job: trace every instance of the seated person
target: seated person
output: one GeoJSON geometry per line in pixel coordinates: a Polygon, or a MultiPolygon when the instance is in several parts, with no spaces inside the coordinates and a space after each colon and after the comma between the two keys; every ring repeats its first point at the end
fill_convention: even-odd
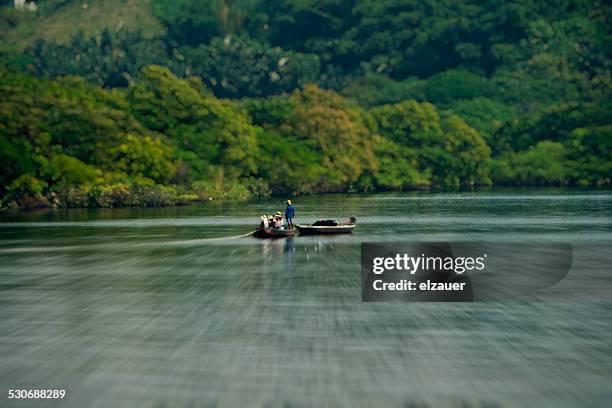
{"type": "Polygon", "coordinates": [[[269,221],[268,216],[262,214],[261,219],[260,227],[265,228],[267,228],[269,225],[269,221]]]}
{"type": "Polygon", "coordinates": [[[283,226],[283,220],[282,215],[280,211],[277,211],[273,218],[273,227],[276,228],[282,228],[283,226]]]}

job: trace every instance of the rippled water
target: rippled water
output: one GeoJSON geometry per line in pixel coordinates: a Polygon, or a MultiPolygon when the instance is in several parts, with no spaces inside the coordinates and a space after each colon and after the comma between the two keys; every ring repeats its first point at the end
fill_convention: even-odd
{"type": "Polygon", "coordinates": [[[442,194],[425,193],[315,196],[296,199],[298,222],[310,222],[320,217],[341,218],[357,215],[359,227],[354,235],[330,237],[304,237],[273,241],[237,237],[252,230],[260,214],[281,208],[282,200],[211,202],[202,206],[156,209],[78,210],[3,214],[0,224],[0,384],[4,406],[138,407],[257,406],[551,406],[608,406],[612,398],[612,261],[612,193],[607,191],[525,191],[442,194]],[[571,273],[557,286],[553,300],[495,303],[360,303],[359,243],[363,241],[459,241],[573,242],[576,252],[571,273]],[[69,397],[63,402],[7,401],[7,388],[66,388],[69,397]]]}

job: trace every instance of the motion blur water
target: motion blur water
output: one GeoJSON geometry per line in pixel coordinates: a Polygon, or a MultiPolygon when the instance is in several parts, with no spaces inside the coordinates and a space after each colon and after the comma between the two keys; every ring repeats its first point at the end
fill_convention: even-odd
{"type": "Polygon", "coordinates": [[[298,222],[310,222],[320,217],[341,218],[357,215],[359,227],[354,235],[330,237],[296,237],[291,240],[258,240],[253,238],[205,239],[240,235],[253,229],[260,214],[282,208],[282,200],[211,202],[201,206],[158,209],[78,210],[4,214],[0,226],[0,382],[3,406],[137,407],[194,406],[406,406],[421,404],[435,406],[606,406],[612,399],[612,281],[610,247],[612,240],[612,192],[523,191],[444,194],[393,194],[313,196],[295,199],[298,222]],[[576,246],[574,265],[566,279],[555,287],[557,298],[530,302],[482,303],[360,303],[359,243],[363,241],[400,241],[570,241],[576,246]],[[66,401],[7,401],[6,389],[65,388],[69,394],[66,401]]]}

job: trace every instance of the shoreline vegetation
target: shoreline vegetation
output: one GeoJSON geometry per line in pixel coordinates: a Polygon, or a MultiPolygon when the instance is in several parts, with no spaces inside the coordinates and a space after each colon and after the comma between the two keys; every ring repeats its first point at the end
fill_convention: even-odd
{"type": "Polygon", "coordinates": [[[72,0],[37,1],[36,11],[12,8],[12,2],[0,3],[0,208],[167,206],[198,203],[214,199],[236,199],[274,195],[290,196],[321,193],[456,189],[489,186],[612,186],[612,103],[610,6],[600,1],[528,1],[515,4],[494,0],[495,6],[476,5],[469,1],[437,1],[439,8],[408,0],[391,5],[369,0],[302,2],[285,0],[263,1],[92,1],[87,8],[72,0]],[[117,15],[104,19],[110,3],[139,17],[117,27],[117,15]],[[95,30],[80,23],[96,16],[95,30]],[[59,33],[49,28],[66,27],[59,33]]]}
{"type": "MultiPolygon", "coordinates": [[[[22,200],[20,205],[13,203],[4,204],[0,209],[0,213],[36,210],[98,209],[143,208],[160,208],[199,205],[211,202],[233,201],[237,200],[244,201],[256,199],[279,197],[282,201],[288,197],[295,198],[295,196],[281,195],[254,195],[247,190],[238,190],[211,195],[203,192],[188,192],[182,191],[173,186],[145,186],[121,184],[110,186],[97,186],[86,191],[73,190],[68,192],[70,198],[63,197],[53,191],[47,195],[31,196],[25,196],[22,200]]],[[[565,191],[576,193],[586,192],[590,193],[608,193],[612,192],[609,185],[592,186],[579,186],[527,185],[517,186],[505,185],[499,186],[489,185],[455,188],[446,188],[432,187],[408,190],[354,191],[324,192],[305,194],[300,197],[315,195],[354,195],[380,193],[411,193],[415,194],[430,193],[483,193],[494,192],[501,193],[505,192],[512,193],[540,192],[545,191],[555,195],[565,191]]]]}

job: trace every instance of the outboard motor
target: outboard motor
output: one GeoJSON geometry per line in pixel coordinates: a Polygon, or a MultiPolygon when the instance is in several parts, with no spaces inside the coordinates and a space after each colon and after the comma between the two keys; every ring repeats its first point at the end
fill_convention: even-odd
{"type": "Polygon", "coordinates": [[[352,225],[356,224],[356,217],[354,216],[350,216],[349,219],[349,223],[352,225]]]}

